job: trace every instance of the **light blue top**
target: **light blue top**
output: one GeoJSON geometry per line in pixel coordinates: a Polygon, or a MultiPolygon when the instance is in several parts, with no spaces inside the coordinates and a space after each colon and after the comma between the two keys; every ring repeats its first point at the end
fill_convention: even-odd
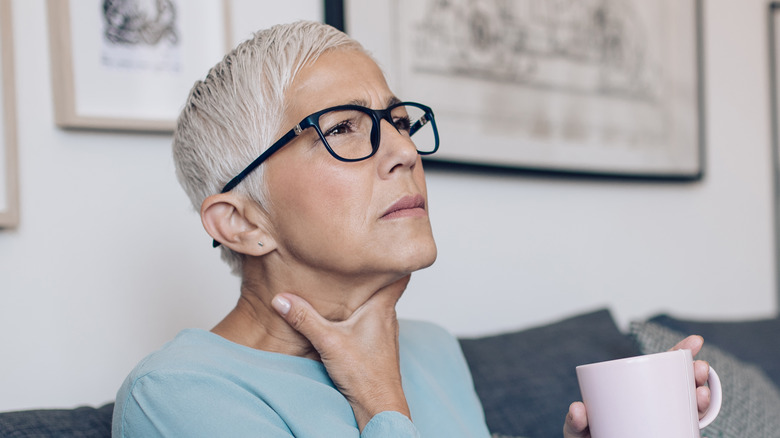
{"type": "Polygon", "coordinates": [[[402,382],[413,421],[398,412],[384,412],[373,417],[360,435],[350,404],[334,386],[322,363],[309,359],[257,350],[234,343],[208,331],[197,329],[186,329],[160,350],[148,356],[131,372],[118,392],[113,416],[112,437],[261,437],[346,438],[413,437],[436,438],[470,437],[489,438],[480,402],[474,390],[470,373],[457,340],[442,328],[428,323],[413,321],[400,321],[399,343],[402,382]]]}

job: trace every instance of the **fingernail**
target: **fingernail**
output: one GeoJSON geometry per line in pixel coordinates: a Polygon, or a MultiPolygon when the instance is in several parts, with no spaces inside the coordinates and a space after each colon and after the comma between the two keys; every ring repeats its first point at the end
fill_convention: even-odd
{"type": "Polygon", "coordinates": [[[285,298],[281,296],[275,296],[272,301],[271,304],[274,309],[283,316],[288,314],[290,310],[291,306],[290,301],[285,298]]]}

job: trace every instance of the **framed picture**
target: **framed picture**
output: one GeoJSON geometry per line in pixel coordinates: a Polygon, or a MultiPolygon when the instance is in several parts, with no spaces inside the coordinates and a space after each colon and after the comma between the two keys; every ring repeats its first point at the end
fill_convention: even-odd
{"type": "Polygon", "coordinates": [[[64,128],[80,128],[154,131],[167,132],[172,131],[181,106],[194,82],[222,58],[230,45],[229,0],[47,0],[56,124],[64,128]]]}
{"type": "Polygon", "coordinates": [[[18,225],[19,212],[17,162],[16,114],[15,105],[15,93],[13,59],[13,49],[11,17],[11,0],[0,0],[0,85],[0,113],[0,175],[0,227],[12,227],[18,225]]]}
{"type": "Polygon", "coordinates": [[[388,75],[392,88],[403,100],[417,100],[434,108],[442,138],[442,148],[430,160],[568,173],[694,180],[702,177],[704,152],[702,102],[700,0],[519,0],[510,2],[499,0],[375,0],[345,1],[346,31],[373,52],[388,75]]]}
{"type": "MultiPolygon", "coordinates": [[[[775,236],[777,272],[780,273],[780,1],[769,2],[768,18],[769,42],[770,88],[771,110],[772,140],[772,151],[774,175],[775,236]]],[[[780,295],[780,275],[777,276],[778,283],[777,290],[780,295]]]]}

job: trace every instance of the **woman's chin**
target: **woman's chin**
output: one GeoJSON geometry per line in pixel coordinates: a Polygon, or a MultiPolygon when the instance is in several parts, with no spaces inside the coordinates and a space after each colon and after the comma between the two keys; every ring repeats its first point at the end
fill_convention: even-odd
{"type": "Polygon", "coordinates": [[[408,253],[398,259],[406,261],[405,268],[401,270],[406,273],[411,273],[431,266],[435,261],[437,257],[437,249],[435,244],[431,238],[430,244],[420,245],[410,249],[409,253],[408,253]]]}

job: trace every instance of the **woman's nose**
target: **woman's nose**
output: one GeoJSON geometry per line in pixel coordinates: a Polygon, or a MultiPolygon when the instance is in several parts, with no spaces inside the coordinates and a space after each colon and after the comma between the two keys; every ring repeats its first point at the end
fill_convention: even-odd
{"type": "Polygon", "coordinates": [[[382,173],[386,175],[392,173],[400,168],[412,168],[416,165],[418,158],[417,148],[411,138],[407,135],[400,132],[390,123],[385,120],[380,120],[380,144],[378,150],[382,160],[381,169],[382,173]]]}

